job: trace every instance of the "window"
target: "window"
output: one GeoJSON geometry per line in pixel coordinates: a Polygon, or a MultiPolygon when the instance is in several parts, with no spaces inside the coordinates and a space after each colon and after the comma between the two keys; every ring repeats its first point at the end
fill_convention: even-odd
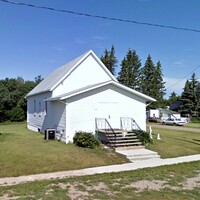
{"type": "Polygon", "coordinates": [[[41,102],[39,102],[39,113],[41,113],[41,102]]]}
{"type": "Polygon", "coordinates": [[[48,110],[48,104],[47,103],[49,102],[45,101],[45,113],[47,116],[48,110]]]}
{"type": "Polygon", "coordinates": [[[34,100],[34,113],[36,113],[36,100],[34,100]]]}

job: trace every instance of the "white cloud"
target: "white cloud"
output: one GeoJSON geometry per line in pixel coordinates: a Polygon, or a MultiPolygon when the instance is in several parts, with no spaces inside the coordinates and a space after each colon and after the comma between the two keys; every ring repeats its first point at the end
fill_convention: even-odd
{"type": "Polygon", "coordinates": [[[139,2],[148,2],[150,0],[136,0],[139,2]]]}
{"type": "Polygon", "coordinates": [[[53,59],[48,62],[50,63],[55,63],[56,61],[57,60],[53,59]]]}
{"type": "Polygon", "coordinates": [[[86,39],[78,38],[78,40],[77,38],[75,42],[78,44],[83,44],[87,43],[87,40],[86,39]]]}
{"type": "Polygon", "coordinates": [[[173,63],[173,64],[179,67],[185,67],[186,65],[186,61],[184,59],[180,59],[176,61],[173,63]]]}
{"type": "Polygon", "coordinates": [[[182,50],[186,51],[193,51],[193,49],[191,48],[186,48],[182,50]]]}
{"type": "Polygon", "coordinates": [[[60,46],[53,47],[54,50],[59,52],[63,52],[65,49],[65,48],[61,46],[60,46]]]}
{"type": "Polygon", "coordinates": [[[98,36],[93,36],[93,39],[96,40],[105,40],[106,38],[102,36],[100,36],[96,35],[98,36]]]}

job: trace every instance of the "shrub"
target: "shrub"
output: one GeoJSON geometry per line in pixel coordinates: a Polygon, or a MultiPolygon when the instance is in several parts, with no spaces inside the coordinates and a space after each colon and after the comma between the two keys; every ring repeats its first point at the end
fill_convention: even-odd
{"type": "Polygon", "coordinates": [[[145,132],[147,131],[139,130],[134,130],[134,132],[138,137],[141,142],[145,145],[147,145],[149,143],[153,143],[153,141],[150,137],[149,133],[145,132]]]}
{"type": "Polygon", "coordinates": [[[77,146],[81,147],[94,149],[95,148],[99,146],[100,144],[98,140],[96,139],[92,133],[90,133],[79,131],[81,132],[76,132],[76,133],[73,139],[73,143],[77,146]]]}
{"type": "Polygon", "coordinates": [[[18,107],[14,107],[14,108],[11,109],[13,110],[8,111],[8,114],[10,118],[11,123],[12,122],[20,122],[25,120],[25,114],[22,108],[18,107]]]}

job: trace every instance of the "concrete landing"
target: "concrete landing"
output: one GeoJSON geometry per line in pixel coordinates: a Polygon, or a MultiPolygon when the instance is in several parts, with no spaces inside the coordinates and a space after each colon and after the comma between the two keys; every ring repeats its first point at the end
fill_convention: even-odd
{"type": "Polygon", "coordinates": [[[116,152],[121,154],[125,156],[132,162],[145,160],[150,159],[159,159],[160,157],[161,156],[157,154],[159,153],[149,150],[142,148],[144,149],[137,149],[121,150],[116,150],[116,152]]]}

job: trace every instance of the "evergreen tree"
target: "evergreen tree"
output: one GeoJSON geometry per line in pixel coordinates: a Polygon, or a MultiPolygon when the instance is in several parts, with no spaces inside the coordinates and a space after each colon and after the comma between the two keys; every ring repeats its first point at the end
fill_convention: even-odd
{"type": "Polygon", "coordinates": [[[145,94],[154,98],[158,101],[153,103],[147,108],[154,108],[166,106],[163,98],[165,94],[165,83],[163,80],[162,67],[160,62],[159,60],[156,66],[155,66],[150,55],[148,55],[147,59],[144,66],[141,71],[141,84],[140,91],[145,94]]]}
{"type": "Polygon", "coordinates": [[[183,104],[181,108],[181,113],[184,114],[189,114],[194,117],[197,117],[199,114],[199,93],[200,95],[199,82],[197,80],[195,73],[193,73],[190,80],[187,80],[185,84],[184,90],[182,94],[181,99],[183,102],[183,104]]]}
{"type": "Polygon", "coordinates": [[[146,61],[144,66],[141,71],[141,84],[140,91],[143,93],[152,97],[155,97],[156,95],[156,91],[154,90],[155,84],[156,86],[155,79],[155,66],[150,55],[151,54],[149,54],[146,61]]]}
{"type": "Polygon", "coordinates": [[[113,75],[115,75],[115,71],[117,64],[116,66],[117,60],[115,56],[115,49],[113,45],[112,46],[110,51],[109,51],[106,49],[105,49],[103,57],[102,55],[100,59],[101,59],[101,60],[108,69],[113,75]]]}
{"type": "Polygon", "coordinates": [[[197,107],[198,117],[200,117],[200,82],[198,82],[196,91],[197,101],[197,107]]]}
{"type": "Polygon", "coordinates": [[[156,83],[155,88],[156,91],[157,89],[157,93],[155,99],[156,97],[157,101],[162,102],[163,100],[164,95],[166,94],[165,91],[166,91],[165,86],[165,82],[163,80],[162,67],[160,61],[158,61],[155,69],[155,73],[154,76],[155,80],[154,82],[156,83]]]}
{"type": "Polygon", "coordinates": [[[186,115],[188,114],[192,115],[192,106],[191,97],[192,99],[191,83],[190,84],[189,80],[187,80],[184,87],[181,97],[182,102],[183,100],[183,105],[181,105],[180,110],[180,111],[182,115],[186,115]]]}
{"type": "Polygon", "coordinates": [[[168,104],[169,106],[172,102],[180,100],[180,96],[178,95],[173,91],[170,95],[168,99],[168,104]]]}
{"type": "Polygon", "coordinates": [[[139,90],[140,82],[140,78],[139,80],[140,74],[140,72],[141,62],[135,50],[133,50],[129,49],[126,55],[122,61],[121,66],[121,70],[118,75],[118,81],[124,85],[136,90],[139,90]]]}
{"type": "Polygon", "coordinates": [[[197,91],[198,82],[196,76],[196,75],[197,74],[193,73],[190,80],[191,82],[192,98],[191,100],[192,104],[192,115],[196,117],[198,116],[198,112],[197,108],[198,106],[197,91]]]}

